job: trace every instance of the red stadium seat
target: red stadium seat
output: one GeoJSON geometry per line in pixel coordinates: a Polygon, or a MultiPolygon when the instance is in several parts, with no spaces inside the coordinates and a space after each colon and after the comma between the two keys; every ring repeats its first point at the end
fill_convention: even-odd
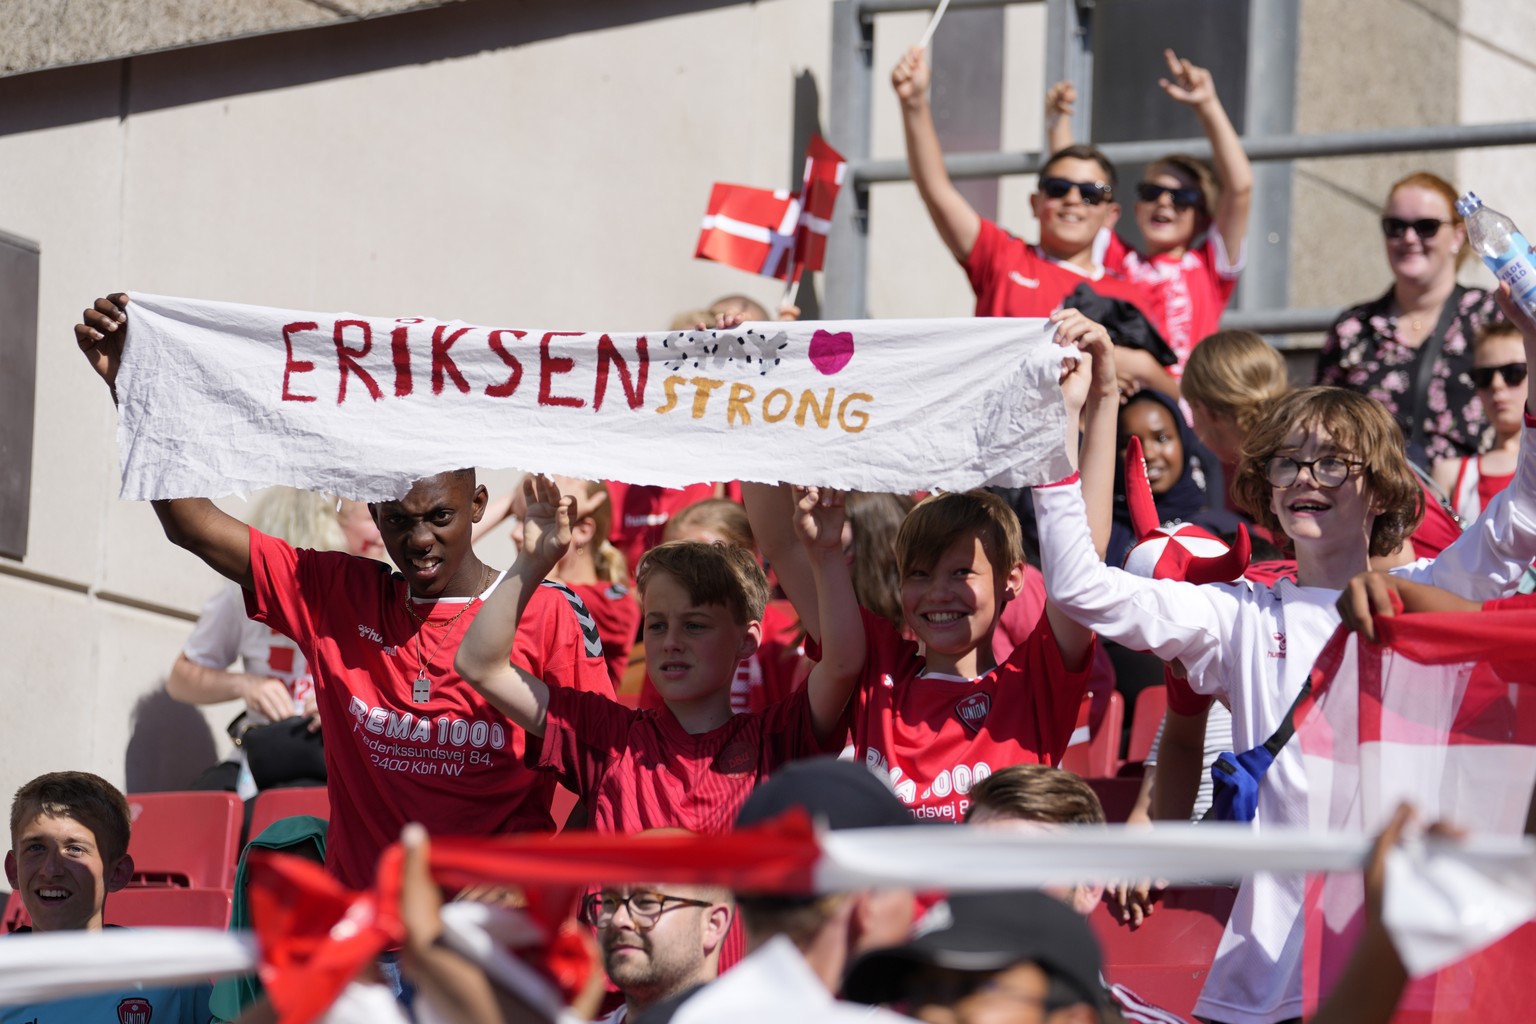
{"type": "Polygon", "coordinates": [[[1134,931],[1121,923],[1104,907],[1094,913],[1089,920],[1104,952],[1104,975],[1108,981],[1126,986],[1148,1002],[1188,1018],[1209,971],[1237,890],[1225,887],[1169,888],[1144,923],[1134,931]]]}
{"type": "Polygon", "coordinates": [[[129,887],[108,895],[103,918],[106,924],[128,927],[146,927],[157,926],[228,928],[232,910],[232,891],[228,889],[129,887]]]}
{"type": "Polygon", "coordinates": [[[20,893],[14,891],[9,894],[3,915],[0,919],[0,934],[10,934],[23,925],[30,925],[30,917],[26,910],[20,893]]]}
{"type": "Polygon", "coordinates": [[[1142,689],[1137,696],[1133,712],[1127,762],[1145,762],[1167,709],[1167,690],[1165,684],[1142,689]]]}
{"type": "Polygon", "coordinates": [[[328,819],[329,805],[327,790],[324,786],[270,789],[261,791],[254,799],[248,836],[252,838],[258,836],[270,825],[279,819],[300,815],[308,815],[328,819]]]}
{"type": "Polygon", "coordinates": [[[1119,777],[1111,778],[1095,777],[1086,781],[1098,797],[1105,812],[1107,823],[1118,824],[1126,822],[1140,793],[1143,779],[1137,777],[1119,777]]]}
{"type": "MultiPolygon", "coordinates": [[[[1085,778],[1114,777],[1119,765],[1118,749],[1124,720],[1124,700],[1117,691],[1110,694],[1103,717],[1086,743],[1075,743],[1068,747],[1060,766],[1085,778]]],[[[1089,704],[1086,698],[1079,714],[1077,737],[1086,724],[1089,704]]]]}
{"type": "Polygon", "coordinates": [[[232,889],[243,821],[243,806],[236,794],[224,792],[190,791],[127,795],[133,827],[128,851],[134,859],[134,876],[129,886],[171,886],[187,888],[232,889]]]}

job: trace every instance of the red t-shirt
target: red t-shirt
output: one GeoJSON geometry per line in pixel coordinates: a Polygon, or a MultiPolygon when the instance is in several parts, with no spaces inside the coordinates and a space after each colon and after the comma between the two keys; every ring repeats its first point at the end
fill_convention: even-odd
{"type": "Polygon", "coordinates": [[[976,297],[975,315],[985,317],[1044,317],[1056,310],[1078,285],[1086,283],[1101,296],[1129,301],[1143,312],[1158,330],[1167,334],[1155,297],[1144,287],[1104,271],[1096,278],[1079,269],[1052,259],[1036,246],[1024,242],[988,220],[982,219],[978,238],[964,266],[976,297]]]}
{"type": "MultiPolygon", "coordinates": [[[[397,840],[405,822],[420,821],[434,835],[485,835],[522,831],[553,831],[550,809],[555,780],[523,768],[525,735],[452,671],[457,642],[481,606],[468,609],[448,632],[443,625],[465,606],[449,599],[422,606],[423,626],[406,613],[407,585],[383,563],[342,553],[299,550],[252,529],[251,558],[255,590],[246,594],[247,614],[295,639],[309,662],[321,715],[331,805],[326,865],[346,886],[361,889],[372,885],[379,851],[397,840]],[[425,704],[413,704],[413,686],[424,650],[432,692],[425,704]]],[[[563,588],[545,584],[532,595],[518,628],[512,661],[563,691],[568,685],[612,697],[596,634],[585,636],[563,588]]]]}
{"type": "Polygon", "coordinates": [[[605,481],[613,511],[610,542],[624,554],[632,575],[644,553],[662,542],[665,526],[672,516],[688,506],[715,497],[715,485],[711,483],[696,484],[678,490],[649,485],[632,485],[617,481],[605,481]]]}
{"type": "Polygon", "coordinates": [[[804,689],[761,712],[733,715],[729,721],[708,733],[689,735],[668,709],[628,709],[613,699],[567,689],[551,690],[542,744],[526,753],[527,765],[551,772],[587,806],[590,827],[599,832],[630,834],[659,827],[678,827],[702,834],[717,834],[730,830],[739,809],[754,787],[787,761],[840,750],[841,740],[825,750],[817,743],[812,726],[809,703],[804,689]]]}
{"type": "Polygon", "coordinates": [[[627,669],[630,654],[638,635],[638,629],[642,614],[640,605],[632,591],[624,585],[601,582],[589,584],[566,583],[580,597],[594,621],[596,629],[601,638],[602,649],[612,685],[617,689],[627,669]]]}
{"type": "Polygon", "coordinates": [[[999,667],[976,680],[922,674],[925,663],[917,645],[880,617],[863,610],[867,658],[853,700],[853,738],[857,759],[889,773],[897,793],[920,820],[963,821],[971,785],[1005,766],[1021,763],[1058,764],[1070,741],[1089,676],[1088,670],[1068,671],[1064,666],[1047,616],[999,667]]]}
{"type": "Polygon", "coordinates": [[[1116,234],[1112,234],[1102,262],[1107,270],[1143,287],[1151,293],[1165,338],[1178,357],[1178,362],[1168,370],[1177,376],[1197,342],[1219,329],[1220,318],[1237,284],[1240,268],[1226,265],[1226,253],[1221,251],[1214,232],[1209,232],[1203,244],[1178,256],[1165,253],[1147,257],[1130,247],[1116,234]]]}

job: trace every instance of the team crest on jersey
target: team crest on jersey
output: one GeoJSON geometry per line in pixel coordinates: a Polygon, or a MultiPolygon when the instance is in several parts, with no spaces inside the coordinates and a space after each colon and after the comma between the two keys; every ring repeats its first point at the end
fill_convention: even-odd
{"type": "Polygon", "coordinates": [[[153,1013],[152,1003],[141,997],[129,997],[120,1001],[117,1007],[117,1014],[120,1024],[150,1024],[153,1013]]]}
{"type": "Polygon", "coordinates": [[[730,776],[737,776],[745,773],[753,768],[756,760],[754,747],[745,741],[737,741],[726,746],[715,757],[713,767],[716,772],[730,776]]]}
{"type": "Polygon", "coordinates": [[[955,707],[956,714],[965,726],[973,732],[978,732],[990,712],[991,698],[988,693],[976,693],[966,697],[958,702],[955,707]]]}
{"type": "Polygon", "coordinates": [[[582,630],[586,655],[592,658],[599,658],[603,656],[602,641],[597,629],[595,620],[579,595],[562,583],[552,580],[544,580],[541,585],[555,589],[563,595],[573,610],[582,630]]]}

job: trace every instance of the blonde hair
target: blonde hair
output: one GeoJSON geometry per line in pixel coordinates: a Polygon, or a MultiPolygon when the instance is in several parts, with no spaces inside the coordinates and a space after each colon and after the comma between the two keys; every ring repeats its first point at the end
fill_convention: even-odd
{"type": "Polygon", "coordinates": [[[1266,463],[1284,447],[1291,431],[1319,426],[1328,431],[1333,448],[1361,460],[1367,496],[1380,510],[1371,529],[1369,555],[1378,557],[1394,553],[1419,523],[1424,513],[1424,492],[1405,455],[1403,434],[1394,417],[1379,401],[1351,390],[1315,385],[1295,391],[1279,399],[1245,440],[1232,494],[1236,502],[1258,525],[1279,535],[1281,525],[1271,506],[1272,487],[1266,476],[1266,463]]]}
{"type": "Polygon", "coordinates": [[[293,547],[333,551],[347,551],[347,543],[338,518],[338,500],[333,496],[281,486],[269,489],[258,499],[251,510],[250,525],[263,533],[283,540],[293,547]]]}
{"type": "MultiPolygon", "coordinates": [[[[1393,195],[1402,188],[1413,187],[1424,189],[1437,194],[1446,202],[1450,215],[1449,225],[1453,231],[1464,224],[1464,219],[1457,209],[1458,192],[1450,182],[1431,172],[1425,171],[1416,171],[1402,178],[1393,184],[1389,190],[1387,202],[1389,204],[1393,195]]],[[[1470,254],[1471,245],[1462,245],[1455,256],[1455,265],[1459,268],[1470,254]]]]}
{"type": "Polygon", "coordinates": [[[1281,353],[1256,333],[1243,330],[1223,330],[1210,335],[1198,343],[1190,354],[1180,381],[1180,392],[1188,402],[1202,404],[1213,416],[1233,422],[1244,436],[1250,433],[1271,404],[1290,389],[1286,363],[1281,353]]]}
{"type": "Polygon", "coordinates": [[[612,498],[605,482],[583,480],[578,482],[584,489],[577,497],[576,519],[591,518],[594,524],[593,557],[595,573],[599,579],[610,584],[623,584],[628,582],[628,565],[624,554],[612,544],[610,539],[614,515],[612,498]]]}
{"type": "Polygon", "coordinates": [[[706,530],[714,533],[731,545],[751,551],[755,549],[755,541],[745,509],[738,503],[726,498],[710,498],[689,505],[671,517],[664,529],[664,540],[671,541],[681,539],[685,530],[706,530]]]}

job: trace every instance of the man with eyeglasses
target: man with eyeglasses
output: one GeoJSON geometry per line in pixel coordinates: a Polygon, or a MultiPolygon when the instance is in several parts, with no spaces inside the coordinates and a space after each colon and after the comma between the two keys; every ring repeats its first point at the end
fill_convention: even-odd
{"type": "MultiPolygon", "coordinates": [[[[840,1001],[835,997],[846,966],[860,952],[904,941],[911,926],[915,903],[911,889],[888,888],[821,894],[736,893],[750,955],[699,991],[655,1004],[636,1024],[901,1024],[911,1022],[888,1011],[840,1001]]],[[[767,822],[798,807],[821,827],[834,831],[851,828],[915,825],[915,820],[884,778],[860,764],[820,756],[790,763],[754,791],[738,814],[737,827],[767,822]]]]}
{"type": "Polygon", "coordinates": [[[734,913],[730,892],[718,887],[674,884],[665,886],[622,886],[605,888],[586,897],[581,906],[581,919],[595,929],[607,975],[624,997],[624,1003],[602,1019],[599,1024],[618,1024],[636,1019],[652,1005],[703,985],[717,978],[721,951],[734,913]]]}
{"type": "MultiPolygon", "coordinates": [[[[1160,304],[1149,289],[1107,271],[1094,251],[1100,230],[1113,229],[1119,217],[1115,167],[1099,150],[1082,144],[1055,151],[1040,172],[1038,190],[1031,198],[1031,209],[1041,225],[1039,245],[1028,244],[977,213],[949,178],[927,95],[930,75],[924,50],[914,46],[892,72],[892,83],[901,104],[908,159],[913,179],[944,244],[965,269],[976,297],[975,316],[1043,318],[1060,307],[1084,283],[1097,295],[1130,303],[1166,338],[1168,333],[1160,304]]],[[[1176,396],[1177,384],[1148,351],[1122,348],[1121,374],[1137,388],[1149,386],[1176,396]]]]}

